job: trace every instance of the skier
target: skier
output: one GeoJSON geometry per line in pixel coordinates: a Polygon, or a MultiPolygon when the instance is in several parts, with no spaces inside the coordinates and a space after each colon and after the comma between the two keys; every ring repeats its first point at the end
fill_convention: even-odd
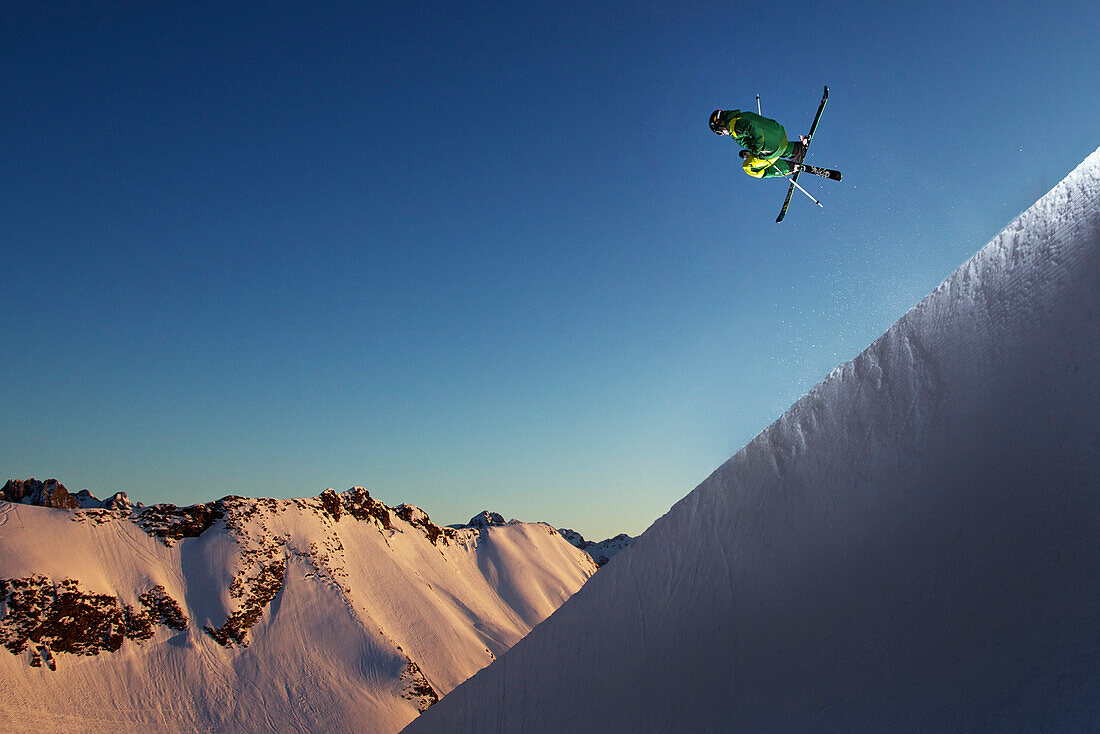
{"type": "Polygon", "coordinates": [[[808,145],[808,139],[802,135],[798,141],[789,141],[784,127],[776,121],[753,112],[736,110],[724,111],[719,109],[711,113],[710,128],[719,135],[730,135],[745,150],[742,154],[744,171],[749,175],[758,178],[765,178],[787,176],[792,172],[792,165],[801,163],[808,145]]]}

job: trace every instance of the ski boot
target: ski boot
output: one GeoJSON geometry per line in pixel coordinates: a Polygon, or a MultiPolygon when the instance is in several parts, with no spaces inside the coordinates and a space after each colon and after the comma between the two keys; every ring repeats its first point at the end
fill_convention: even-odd
{"type": "Polygon", "coordinates": [[[799,164],[803,162],[809,145],[809,138],[804,135],[799,135],[799,145],[791,157],[792,161],[799,164]]]}

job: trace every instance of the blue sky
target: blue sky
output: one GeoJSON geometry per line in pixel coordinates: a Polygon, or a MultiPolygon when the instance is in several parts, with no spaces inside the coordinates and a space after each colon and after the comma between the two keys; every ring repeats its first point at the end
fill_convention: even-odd
{"type": "Polygon", "coordinates": [[[227,494],[288,497],[363,485],[389,504],[416,503],[444,524],[463,521],[482,509],[577,529],[588,537],[640,532],[843,360],[849,360],[1100,144],[1099,11],[1094,2],[1032,3],[991,3],[648,3],[277,3],[11,2],[0,17],[0,71],[6,103],[0,122],[0,253],[5,264],[0,313],[0,475],[57,479],[102,496],[121,490],[146,503],[203,501],[227,494]],[[797,133],[809,125],[824,83],[832,93],[809,159],[844,171],[844,182],[803,181],[826,209],[797,196],[783,225],[773,223],[786,186],[743,176],[732,144],[706,128],[711,109],[756,106],[797,133]]]}

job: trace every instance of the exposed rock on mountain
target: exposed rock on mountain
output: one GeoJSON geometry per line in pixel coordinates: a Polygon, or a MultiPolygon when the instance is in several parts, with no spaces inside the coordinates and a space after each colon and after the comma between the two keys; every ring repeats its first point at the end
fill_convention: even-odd
{"type": "Polygon", "coordinates": [[[31,646],[30,666],[38,667],[45,661],[51,670],[56,670],[54,653],[68,653],[76,655],[98,655],[101,651],[116,652],[127,639],[140,642],[154,636],[154,625],[159,624],[178,631],[184,629],[188,620],[176,601],[167,594],[163,586],[153,586],[139,596],[141,611],[135,611],[133,605],[124,605],[114,596],[81,591],[79,581],[67,578],[55,584],[44,576],[36,575],[27,578],[0,579],[0,601],[6,605],[6,614],[0,621],[0,638],[4,647],[17,656],[31,646]]]}
{"type": "Polygon", "coordinates": [[[598,542],[585,540],[582,534],[567,528],[557,530],[567,542],[584,551],[601,567],[605,565],[620,552],[626,548],[633,542],[634,538],[624,533],[615,536],[598,542]]]}
{"type": "Polygon", "coordinates": [[[108,499],[101,501],[94,496],[89,490],[83,489],[74,496],[81,508],[86,509],[105,509],[113,511],[128,513],[135,507],[128,497],[125,492],[117,492],[108,499]]]}
{"type": "Polygon", "coordinates": [[[464,527],[473,528],[483,528],[505,526],[506,522],[500,514],[485,510],[472,518],[464,527]]]}
{"type": "Polygon", "coordinates": [[[76,509],[80,507],[79,502],[71,495],[61,483],[53,479],[41,482],[32,478],[24,481],[9,479],[0,492],[0,499],[9,502],[64,509],[76,509]]]}
{"type": "Polygon", "coordinates": [[[99,500],[86,488],[72,495],[56,478],[41,481],[31,478],[26,480],[9,479],[0,492],[0,500],[37,506],[65,509],[106,509],[112,511],[127,513],[135,508],[125,492],[117,492],[106,500],[99,500]]]}
{"type": "Polygon", "coordinates": [[[573,593],[597,570],[589,558],[542,524],[490,522],[477,529],[443,528],[412,504],[390,508],[360,486],[341,493],[328,489],[315,498],[280,500],[231,496],[198,505],[134,507],[123,494],[101,503],[85,491],[73,498],[58,482],[10,481],[0,508],[0,615],[0,718],[7,731],[70,729],[74,720],[86,731],[116,731],[122,725],[140,730],[252,732],[291,722],[301,730],[390,734],[506,650],[573,593]]]}

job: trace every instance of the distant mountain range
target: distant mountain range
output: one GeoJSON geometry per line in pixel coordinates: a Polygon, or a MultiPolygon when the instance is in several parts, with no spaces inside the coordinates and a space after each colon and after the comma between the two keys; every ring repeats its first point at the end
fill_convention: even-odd
{"type": "MultiPolygon", "coordinates": [[[[626,548],[633,542],[634,538],[624,533],[599,542],[588,541],[579,533],[567,528],[559,528],[558,531],[564,539],[575,547],[585,552],[601,567],[607,564],[613,557],[626,548]]],[[[468,527],[479,527],[502,526],[506,524],[503,517],[499,514],[486,510],[476,516],[465,526],[450,526],[455,528],[468,527]]]]}
{"type": "Polygon", "coordinates": [[[346,731],[394,733],[450,690],[496,658],[574,593],[598,569],[593,559],[547,524],[510,521],[486,510],[465,526],[442,527],[413,505],[389,507],[358,487],[340,493],[330,489],[310,499],[255,499],[233,496],[187,507],[134,504],[123,492],[101,501],[86,490],[72,495],[59,481],[9,480],[0,491],[0,642],[0,718],[4,731],[112,731],[122,728],[159,732],[346,731]]]}
{"type": "Polygon", "coordinates": [[[635,539],[624,533],[602,541],[586,541],[580,533],[567,528],[560,528],[559,532],[563,538],[573,545],[589,554],[600,568],[605,565],[620,552],[632,544],[635,539]]]}

